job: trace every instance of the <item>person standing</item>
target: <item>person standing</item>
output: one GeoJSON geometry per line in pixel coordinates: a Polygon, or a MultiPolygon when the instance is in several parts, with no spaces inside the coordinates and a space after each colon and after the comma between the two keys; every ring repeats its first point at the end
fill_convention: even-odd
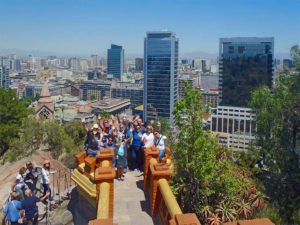
{"type": "Polygon", "coordinates": [[[131,135],[132,143],[130,148],[131,154],[132,160],[131,158],[132,164],[132,168],[136,171],[142,170],[142,143],[141,141],[143,133],[140,126],[136,125],[135,129],[131,128],[131,135]]]}
{"type": "Polygon", "coordinates": [[[155,140],[154,138],[154,143],[155,147],[157,147],[159,151],[159,160],[160,162],[165,155],[165,144],[164,139],[166,139],[166,137],[162,135],[161,135],[159,130],[157,130],[154,132],[155,140]]]}
{"type": "Polygon", "coordinates": [[[117,161],[117,179],[119,180],[123,180],[124,174],[124,169],[127,165],[127,145],[129,140],[126,140],[126,137],[124,133],[121,135],[121,139],[120,141],[117,145],[117,153],[116,157],[117,161]]]}
{"type": "Polygon", "coordinates": [[[11,193],[11,200],[4,206],[3,211],[6,214],[7,218],[11,225],[17,225],[22,224],[18,222],[21,220],[22,220],[23,214],[21,211],[22,207],[21,208],[21,203],[19,200],[20,197],[18,192],[15,192],[15,191],[11,193]]]}
{"type": "Polygon", "coordinates": [[[143,148],[148,148],[153,146],[154,144],[154,138],[153,129],[149,124],[146,129],[146,132],[143,134],[142,139],[143,144],[143,148]]]}
{"type": "Polygon", "coordinates": [[[42,184],[43,188],[43,196],[41,197],[47,196],[45,195],[51,196],[50,179],[50,162],[49,160],[45,160],[43,164],[43,169],[42,167],[41,174],[40,183],[42,184]]]}
{"type": "Polygon", "coordinates": [[[38,216],[39,218],[38,208],[36,203],[41,201],[43,202],[49,195],[49,193],[47,193],[44,197],[40,198],[39,198],[32,194],[32,191],[29,189],[28,188],[25,192],[25,198],[22,202],[21,200],[21,207],[25,212],[26,225],[37,225],[38,223],[38,216]]]}

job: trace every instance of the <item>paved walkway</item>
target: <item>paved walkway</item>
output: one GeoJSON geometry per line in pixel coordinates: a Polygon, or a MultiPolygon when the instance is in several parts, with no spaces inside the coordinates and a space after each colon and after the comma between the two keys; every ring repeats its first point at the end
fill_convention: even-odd
{"type": "Polygon", "coordinates": [[[161,224],[155,219],[152,219],[150,212],[150,208],[149,201],[146,201],[143,189],[143,175],[139,172],[127,172],[125,175],[125,180],[121,181],[115,180],[114,183],[115,184],[114,189],[114,222],[120,225],[157,225],[161,224]]]}

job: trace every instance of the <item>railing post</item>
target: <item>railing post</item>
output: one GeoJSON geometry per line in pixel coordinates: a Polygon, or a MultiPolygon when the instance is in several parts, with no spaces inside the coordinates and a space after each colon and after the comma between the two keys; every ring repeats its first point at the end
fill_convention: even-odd
{"type": "MultiPolygon", "coordinates": [[[[99,197],[105,193],[101,193],[100,188],[101,184],[106,182],[107,183],[109,184],[109,218],[113,218],[113,212],[114,194],[114,183],[115,173],[115,169],[111,167],[100,167],[96,169],[95,174],[95,180],[97,191],[97,205],[100,205],[98,204],[99,200],[99,197]]],[[[97,209],[97,214],[99,214],[99,209],[97,209]]]]}
{"type": "Polygon", "coordinates": [[[110,164],[110,168],[111,167],[113,166],[114,150],[110,149],[102,149],[97,157],[97,167],[101,167],[101,163],[105,160],[108,160],[110,164]]]}
{"type": "Polygon", "coordinates": [[[152,215],[155,215],[157,208],[157,202],[155,201],[159,200],[155,197],[157,197],[158,189],[158,181],[163,178],[169,181],[173,173],[165,164],[159,164],[151,165],[150,163],[150,203],[151,211],[152,215]]]}
{"type": "Polygon", "coordinates": [[[89,177],[91,172],[92,174],[95,170],[96,162],[96,158],[91,156],[87,156],[84,160],[85,164],[84,170],[84,174],[88,177],[89,177]]]}
{"type": "Polygon", "coordinates": [[[144,190],[145,192],[147,188],[147,184],[149,177],[150,172],[149,170],[150,160],[153,158],[157,159],[158,161],[159,151],[156,147],[153,146],[153,147],[145,149],[144,160],[144,190]]]}
{"type": "Polygon", "coordinates": [[[86,155],[86,151],[83,151],[79,153],[76,155],[76,161],[78,167],[81,163],[84,163],[84,160],[87,154],[86,155]]]}

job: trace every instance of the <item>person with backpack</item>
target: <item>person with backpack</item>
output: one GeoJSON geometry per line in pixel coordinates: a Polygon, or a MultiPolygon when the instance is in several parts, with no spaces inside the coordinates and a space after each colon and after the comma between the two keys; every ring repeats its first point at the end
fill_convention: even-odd
{"type": "Polygon", "coordinates": [[[156,130],[154,133],[155,138],[154,139],[154,143],[155,147],[157,147],[159,151],[159,160],[160,162],[165,155],[165,144],[164,140],[167,138],[165,136],[161,135],[159,130],[156,130]]]}
{"type": "Polygon", "coordinates": [[[116,161],[117,173],[117,179],[123,181],[124,173],[124,169],[127,165],[127,147],[129,140],[127,139],[126,141],[126,137],[124,133],[122,133],[120,142],[116,145],[117,147],[116,161]]]}
{"type": "Polygon", "coordinates": [[[11,225],[17,225],[22,224],[21,220],[23,219],[24,215],[22,211],[21,210],[22,208],[20,200],[19,202],[20,197],[19,193],[18,193],[14,191],[11,194],[11,200],[4,206],[3,211],[6,215],[7,221],[9,221],[11,225]]]}

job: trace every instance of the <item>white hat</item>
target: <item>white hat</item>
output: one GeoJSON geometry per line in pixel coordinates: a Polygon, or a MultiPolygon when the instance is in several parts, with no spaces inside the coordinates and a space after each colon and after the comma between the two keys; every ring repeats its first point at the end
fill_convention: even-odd
{"type": "Polygon", "coordinates": [[[96,123],[93,125],[93,129],[99,129],[98,123],[97,125],[96,123]]]}

